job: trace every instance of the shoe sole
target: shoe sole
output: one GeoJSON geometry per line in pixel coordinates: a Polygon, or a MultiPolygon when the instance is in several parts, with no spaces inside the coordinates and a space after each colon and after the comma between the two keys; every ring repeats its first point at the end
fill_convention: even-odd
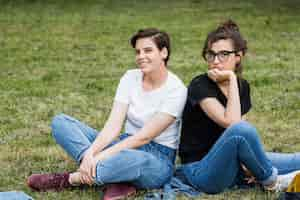
{"type": "Polygon", "coordinates": [[[130,192],[125,195],[122,195],[110,197],[105,197],[105,191],[104,194],[103,200],[120,200],[130,197],[134,196],[137,192],[138,191],[134,190],[130,192]]]}
{"type": "Polygon", "coordinates": [[[104,200],[120,200],[130,197],[134,196],[136,193],[137,192],[131,192],[133,193],[129,193],[125,195],[123,195],[112,197],[108,197],[102,199],[104,200]]]}
{"type": "Polygon", "coordinates": [[[29,182],[29,180],[26,180],[26,184],[32,191],[37,192],[60,192],[65,189],[67,188],[57,189],[43,189],[32,187],[29,182]]]}

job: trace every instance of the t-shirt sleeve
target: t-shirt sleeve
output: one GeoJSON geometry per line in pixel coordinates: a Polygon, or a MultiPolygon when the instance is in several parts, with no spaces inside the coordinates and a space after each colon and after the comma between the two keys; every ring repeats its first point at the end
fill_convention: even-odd
{"type": "Polygon", "coordinates": [[[126,72],[122,77],[119,82],[119,84],[117,88],[114,100],[122,103],[129,104],[130,96],[130,84],[131,80],[129,76],[130,76],[128,72],[126,72]]]}
{"type": "Polygon", "coordinates": [[[184,108],[187,96],[187,89],[183,86],[179,88],[174,88],[168,92],[165,99],[160,106],[160,107],[159,111],[165,113],[169,114],[177,118],[180,118],[182,114],[183,108],[184,108]]]}
{"type": "Polygon", "coordinates": [[[246,114],[251,108],[252,104],[251,104],[250,87],[249,83],[245,80],[243,80],[242,83],[241,92],[240,90],[241,94],[241,109],[242,115],[246,114]]]}
{"type": "Polygon", "coordinates": [[[193,106],[198,105],[200,101],[206,98],[211,97],[217,97],[216,91],[213,89],[213,85],[212,85],[207,77],[202,76],[197,80],[193,81],[190,85],[188,92],[188,100],[190,101],[193,106]]]}

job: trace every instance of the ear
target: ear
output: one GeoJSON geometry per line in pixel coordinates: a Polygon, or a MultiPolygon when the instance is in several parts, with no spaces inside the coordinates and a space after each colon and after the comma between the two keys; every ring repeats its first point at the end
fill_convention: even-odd
{"type": "Polygon", "coordinates": [[[166,59],[168,55],[168,51],[166,47],[165,47],[160,51],[162,52],[160,52],[163,58],[166,59]]]}
{"type": "Polygon", "coordinates": [[[236,53],[236,61],[237,63],[241,63],[241,60],[243,56],[243,52],[241,51],[240,51],[236,53]]]}

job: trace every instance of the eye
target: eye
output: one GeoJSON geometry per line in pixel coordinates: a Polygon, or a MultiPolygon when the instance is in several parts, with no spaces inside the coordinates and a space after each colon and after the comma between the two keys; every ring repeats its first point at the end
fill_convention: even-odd
{"type": "Polygon", "coordinates": [[[221,56],[227,56],[232,52],[224,51],[220,51],[218,54],[221,56]]]}
{"type": "Polygon", "coordinates": [[[225,51],[221,51],[219,52],[218,53],[218,58],[220,58],[220,60],[225,61],[223,60],[227,59],[230,53],[231,52],[225,51]]]}
{"type": "Polygon", "coordinates": [[[139,55],[140,54],[140,50],[136,49],[135,51],[135,55],[139,55]]]}
{"type": "Polygon", "coordinates": [[[152,52],[152,48],[145,48],[144,51],[145,53],[149,53],[152,52]]]}
{"type": "Polygon", "coordinates": [[[213,60],[215,56],[215,53],[211,51],[207,51],[205,54],[206,61],[207,60],[213,60]]]}

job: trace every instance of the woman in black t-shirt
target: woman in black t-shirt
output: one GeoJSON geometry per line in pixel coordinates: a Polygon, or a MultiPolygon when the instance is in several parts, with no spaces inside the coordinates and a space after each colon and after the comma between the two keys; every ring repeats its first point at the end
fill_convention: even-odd
{"type": "Polygon", "coordinates": [[[181,139],[179,153],[183,165],[177,169],[176,173],[184,182],[189,184],[197,189],[207,193],[217,193],[222,191],[226,188],[236,185],[252,183],[260,183],[265,189],[274,190],[285,190],[300,168],[300,158],[299,154],[288,154],[266,153],[261,145],[257,131],[252,125],[242,119],[251,108],[250,91],[248,82],[241,77],[242,66],[241,61],[247,50],[247,44],[240,33],[238,27],[233,21],[229,20],[215,30],[209,33],[203,49],[203,56],[208,64],[208,72],[198,76],[193,79],[188,88],[188,99],[183,114],[183,119],[181,139]]]}

